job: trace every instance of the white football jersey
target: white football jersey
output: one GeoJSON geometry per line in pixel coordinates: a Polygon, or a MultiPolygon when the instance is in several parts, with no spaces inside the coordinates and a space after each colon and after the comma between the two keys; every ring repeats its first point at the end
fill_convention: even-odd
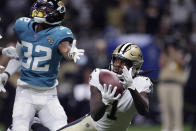
{"type": "MultiPolygon", "coordinates": [[[[133,118],[137,113],[137,111],[134,105],[133,100],[133,99],[129,90],[126,90],[121,98],[116,105],[114,104],[107,108],[107,109],[104,115],[101,119],[97,121],[93,121],[93,123],[95,127],[98,131],[125,131],[133,118]]],[[[145,92],[149,93],[151,90],[152,83],[148,77],[138,76],[133,79],[133,86],[135,86],[138,92],[145,92]]],[[[95,69],[92,73],[90,79],[89,84],[96,87],[101,91],[103,87],[102,86],[99,81],[99,75],[100,71],[107,71],[109,70],[101,69],[95,69]]]]}

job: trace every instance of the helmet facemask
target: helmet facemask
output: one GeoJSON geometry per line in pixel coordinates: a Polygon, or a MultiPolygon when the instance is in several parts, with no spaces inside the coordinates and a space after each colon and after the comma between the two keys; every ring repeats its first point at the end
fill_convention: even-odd
{"type": "Polygon", "coordinates": [[[32,7],[32,17],[34,18],[35,22],[40,23],[45,23],[51,25],[60,24],[62,21],[64,17],[65,11],[65,7],[62,1],[56,0],[57,1],[53,0],[37,0],[32,7]]]}
{"type": "Polygon", "coordinates": [[[111,70],[114,71],[114,67],[116,70],[118,67],[118,71],[114,73],[116,73],[121,74],[120,69],[122,71],[123,68],[122,65],[126,66],[128,69],[132,67],[133,66],[133,62],[127,59],[122,57],[123,56],[117,55],[113,55],[112,58],[111,63],[110,67],[111,65],[111,70]],[[119,65],[118,66],[114,65],[115,61],[117,61],[117,60],[122,62],[119,62],[122,64],[119,65]]]}

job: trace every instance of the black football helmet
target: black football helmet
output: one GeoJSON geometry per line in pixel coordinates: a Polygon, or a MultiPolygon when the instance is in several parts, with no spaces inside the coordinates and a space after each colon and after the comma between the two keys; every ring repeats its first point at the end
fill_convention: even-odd
{"type": "Polygon", "coordinates": [[[114,50],[112,54],[112,58],[110,68],[112,71],[114,67],[113,68],[113,64],[115,60],[115,59],[119,59],[123,61],[127,67],[128,69],[132,67],[132,74],[133,76],[137,74],[139,71],[143,63],[143,57],[142,52],[139,46],[135,44],[131,43],[124,43],[126,44],[121,44],[114,50]]]}
{"type": "Polygon", "coordinates": [[[34,18],[35,22],[40,23],[45,23],[50,25],[54,25],[59,24],[61,23],[64,17],[66,10],[66,9],[63,2],[60,0],[37,0],[33,5],[31,9],[31,16],[34,18]]]}

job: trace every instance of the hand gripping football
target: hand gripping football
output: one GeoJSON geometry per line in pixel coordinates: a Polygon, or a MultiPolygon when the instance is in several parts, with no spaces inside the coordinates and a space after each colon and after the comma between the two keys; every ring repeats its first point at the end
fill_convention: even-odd
{"type": "Polygon", "coordinates": [[[116,75],[116,74],[110,71],[101,71],[99,75],[99,81],[101,85],[106,84],[107,86],[108,87],[111,83],[112,86],[112,90],[116,85],[117,88],[117,92],[116,90],[115,96],[117,96],[120,92],[122,94],[124,90],[124,89],[121,83],[119,83],[119,79],[116,75]]]}

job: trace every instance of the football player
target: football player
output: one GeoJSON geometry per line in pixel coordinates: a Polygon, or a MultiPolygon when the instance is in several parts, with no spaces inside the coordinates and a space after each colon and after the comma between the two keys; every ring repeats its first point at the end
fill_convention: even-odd
{"type": "Polygon", "coordinates": [[[33,118],[37,112],[43,125],[53,131],[58,129],[67,123],[67,117],[63,109],[58,100],[57,95],[56,86],[58,85],[57,74],[59,70],[59,65],[62,57],[69,58],[73,59],[75,63],[84,53],[84,50],[76,48],[76,40],[73,40],[73,36],[72,31],[68,28],[60,25],[64,17],[66,9],[62,1],[60,0],[37,0],[33,5],[31,10],[32,14],[32,18],[23,17],[18,19],[15,24],[14,29],[16,35],[18,39],[16,47],[16,53],[15,59],[11,59],[8,64],[6,68],[4,73],[0,74],[0,91],[5,91],[4,86],[10,76],[14,73],[21,67],[20,76],[17,82],[17,86],[15,99],[13,111],[13,131],[29,131],[30,122],[33,118]]]}
{"type": "MultiPolygon", "coordinates": [[[[116,73],[120,79],[125,89],[122,95],[114,96],[116,92],[116,88],[112,89],[110,84],[108,87],[106,85],[102,86],[99,81],[99,73],[102,71],[107,71],[104,69],[95,69],[91,74],[89,83],[90,87],[91,96],[90,103],[90,115],[85,116],[82,118],[61,128],[57,131],[125,131],[128,127],[130,123],[134,116],[138,113],[144,115],[148,113],[149,109],[149,102],[148,95],[152,89],[152,81],[147,77],[145,77],[138,74],[143,63],[143,58],[142,53],[139,47],[135,44],[130,43],[126,43],[118,46],[113,52],[111,63],[110,70],[116,73]]],[[[39,124],[34,124],[33,127],[34,131],[48,131],[48,129],[39,124]]]]}

